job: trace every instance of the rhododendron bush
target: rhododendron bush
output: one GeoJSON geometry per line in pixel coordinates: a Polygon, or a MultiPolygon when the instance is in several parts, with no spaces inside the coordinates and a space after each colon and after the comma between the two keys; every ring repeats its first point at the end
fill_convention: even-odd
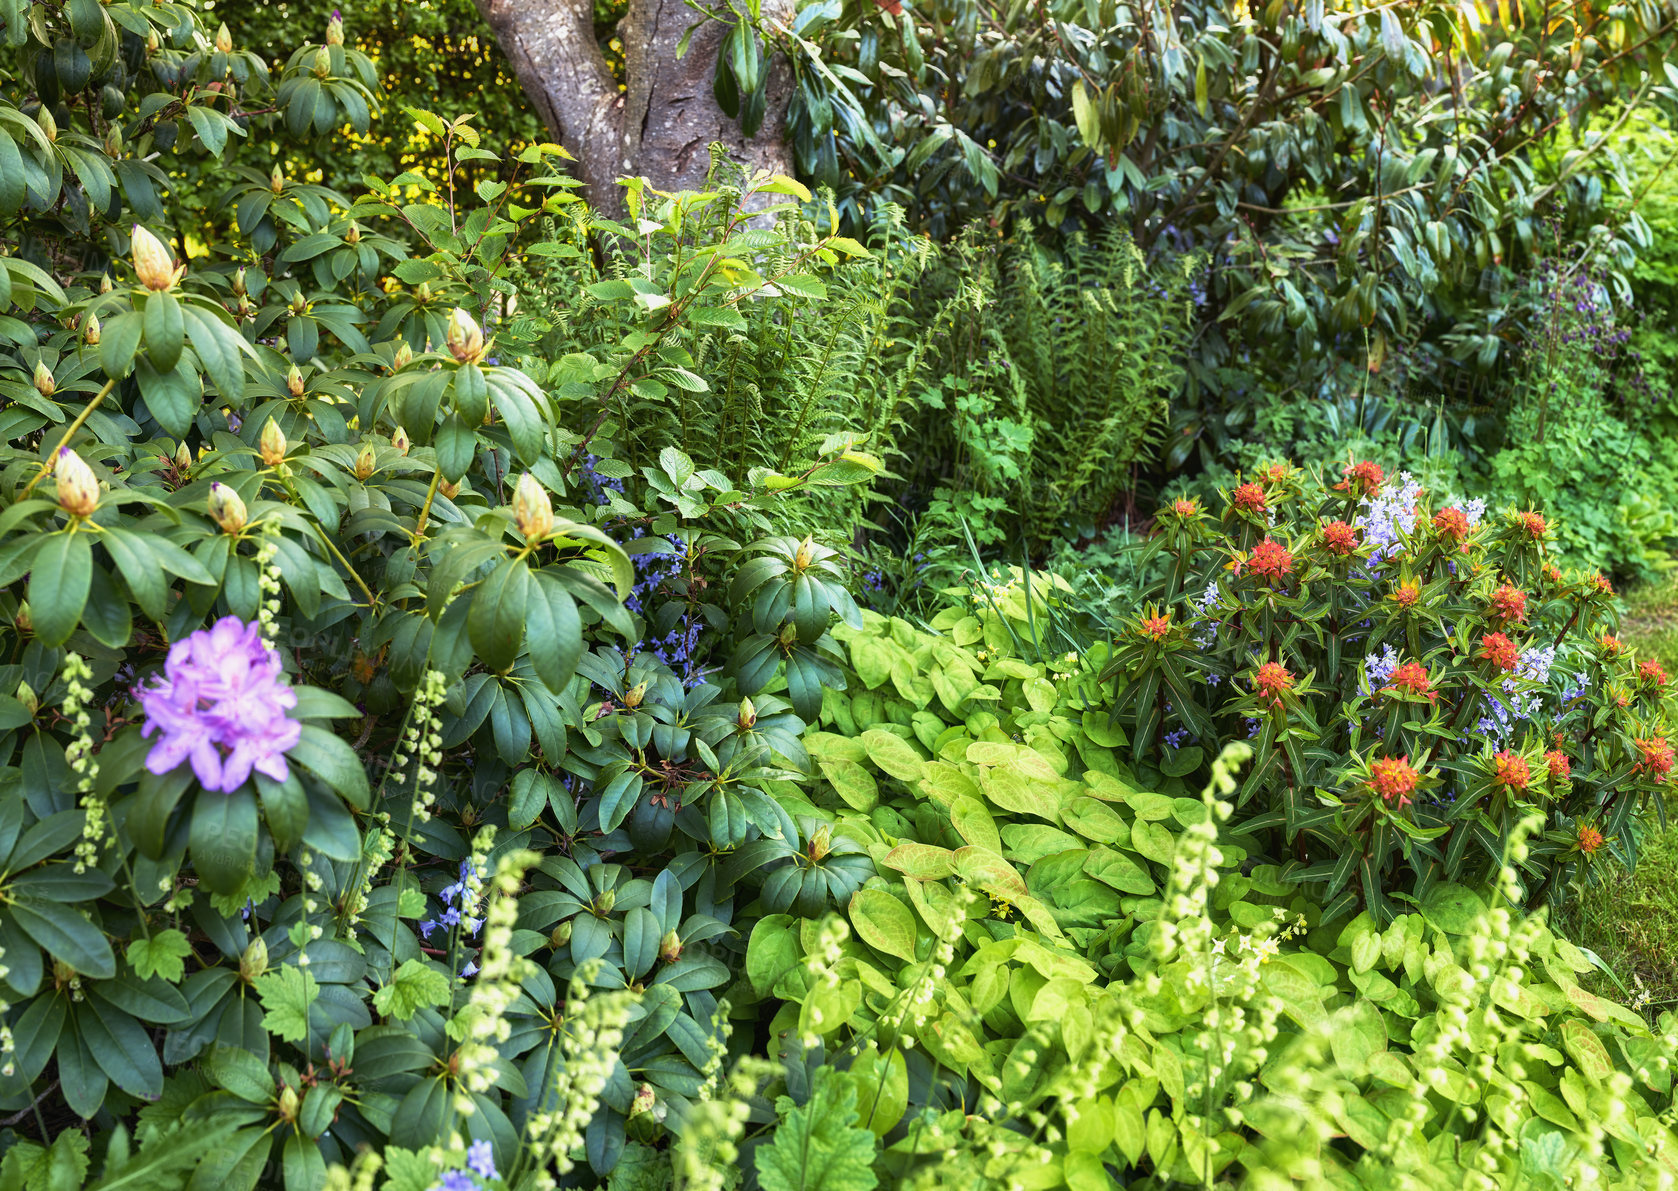
{"type": "Polygon", "coordinates": [[[1317,891],[1334,914],[1362,905],[1385,920],[1399,910],[1391,895],[1418,897],[1440,882],[1479,882],[1497,870],[1513,823],[1533,811],[1545,817],[1520,872],[1532,895],[1556,900],[1609,849],[1628,862],[1636,859],[1630,816],[1662,796],[1673,762],[1666,676],[1656,661],[1635,659],[1616,637],[1615,593],[1602,575],[1561,571],[1552,559],[1553,526],[1539,510],[1495,510],[1425,490],[1408,475],[1389,476],[1373,461],[1355,461],[1328,478],[1273,464],[1235,486],[1216,509],[1185,498],[1162,510],[1145,552],[1162,576],[1122,635],[1104,677],[1116,684],[1116,713],[1141,772],[1192,780],[1205,766],[1205,746],[1225,739],[1250,739],[1256,753],[1236,799],[1243,830],[1262,833],[1287,877],[1317,891]]]}

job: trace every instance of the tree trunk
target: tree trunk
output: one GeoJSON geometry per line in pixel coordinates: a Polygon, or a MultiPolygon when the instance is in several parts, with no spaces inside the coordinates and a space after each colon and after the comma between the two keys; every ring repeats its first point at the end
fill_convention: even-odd
{"type": "MultiPolygon", "coordinates": [[[[701,189],[710,166],[708,145],[720,141],[748,172],[761,168],[787,175],[793,170],[785,135],[785,117],[792,87],[789,65],[778,54],[769,64],[765,117],[757,135],[749,140],[716,103],[712,90],[718,47],[726,29],[717,21],[705,21],[693,34],[687,53],[678,60],[676,49],[686,29],[701,18],[682,0],[632,0],[618,29],[625,52],[626,86],[621,88],[605,62],[594,35],[592,0],[475,0],[528,98],[560,144],[574,155],[588,202],[607,213],[621,211],[620,176],[641,176],[661,190],[701,189]]],[[[764,0],[763,17],[773,24],[791,19],[795,0],[764,0]]]]}

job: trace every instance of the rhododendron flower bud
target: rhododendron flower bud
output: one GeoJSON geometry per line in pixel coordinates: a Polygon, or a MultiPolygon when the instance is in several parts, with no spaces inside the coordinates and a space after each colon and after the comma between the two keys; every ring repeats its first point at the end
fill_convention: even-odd
{"type": "Polygon", "coordinates": [[[41,361],[37,361],[33,371],[32,382],[33,386],[42,396],[50,397],[56,392],[56,382],[50,369],[41,361]]]}
{"type": "Polygon", "coordinates": [[[287,451],[287,442],[285,434],[275,419],[271,416],[264,425],[259,441],[259,450],[262,461],[266,466],[275,467],[283,462],[287,451]]]}
{"type": "Polygon", "coordinates": [[[270,187],[273,193],[280,194],[285,186],[286,180],[280,164],[276,163],[271,170],[270,181],[270,187]]]}
{"type": "Polygon", "coordinates": [[[247,509],[237,492],[229,485],[212,482],[208,499],[208,511],[213,521],[226,533],[238,533],[247,523],[247,509]]]}
{"type": "Polygon", "coordinates": [[[399,426],[395,431],[392,437],[392,447],[400,454],[404,456],[408,455],[411,445],[411,441],[405,429],[399,426]]]}
{"type": "Polygon", "coordinates": [[[663,962],[671,963],[678,959],[682,953],[683,948],[680,938],[675,930],[671,929],[662,938],[659,950],[659,957],[663,962]]]}
{"type": "Polygon", "coordinates": [[[53,472],[57,483],[57,497],[60,507],[75,517],[88,517],[98,508],[100,489],[97,479],[88,464],[71,448],[65,447],[59,450],[53,472]]]}
{"type": "Polygon", "coordinates": [[[552,533],[554,518],[550,499],[544,488],[529,472],[524,472],[516,487],[513,502],[514,519],[520,534],[528,541],[543,541],[552,533]]]}
{"type": "Polygon", "coordinates": [[[831,827],[827,824],[823,823],[814,831],[807,847],[807,854],[810,859],[819,861],[827,856],[832,851],[831,840],[831,827]]]}
{"type": "Polygon", "coordinates": [[[345,234],[345,243],[352,245],[356,245],[360,243],[362,237],[362,233],[358,222],[352,220],[345,234]]]}
{"type": "Polygon", "coordinates": [[[814,555],[813,536],[807,535],[805,539],[799,544],[792,562],[792,569],[797,573],[807,569],[813,561],[814,555]]]}
{"type": "Polygon", "coordinates": [[[639,707],[644,698],[648,685],[646,681],[642,681],[626,692],[623,698],[623,703],[625,707],[632,709],[639,707]]]}
{"type": "Polygon", "coordinates": [[[339,10],[335,9],[327,25],[326,34],[326,45],[331,46],[340,46],[344,44],[344,24],[339,10]]]}
{"type": "Polygon", "coordinates": [[[32,632],[33,624],[30,604],[25,600],[20,603],[15,618],[16,625],[21,632],[27,633],[32,632]]]}
{"type": "Polygon", "coordinates": [[[30,685],[24,681],[20,681],[13,696],[25,707],[29,715],[33,716],[39,711],[39,697],[30,685]]]}
{"type": "Polygon", "coordinates": [[[173,461],[177,469],[184,472],[191,467],[193,461],[191,453],[186,443],[182,441],[178,445],[173,457],[173,461]]]}
{"type": "Polygon", "coordinates": [[[286,377],[286,385],[288,393],[294,398],[300,398],[304,396],[306,391],[304,377],[295,363],[289,367],[286,377]]]}
{"type": "Polygon", "coordinates": [[[99,291],[102,295],[111,293],[113,289],[113,283],[108,273],[102,274],[99,287],[99,291]]]}
{"type": "Polygon", "coordinates": [[[41,131],[49,143],[57,142],[58,130],[56,121],[49,109],[44,104],[36,114],[36,121],[41,131]]]}
{"type": "Polygon", "coordinates": [[[83,338],[85,343],[90,346],[95,346],[99,344],[102,332],[101,325],[96,315],[90,315],[83,330],[83,338]]]}
{"type": "Polygon", "coordinates": [[[161,43],[155,28],[150,28],[148,32],[146,40],[146,52],[149,54],[155,54],[161,47],[161,43]]]}
{"type": "Polygon", "coordinates": [[[217,30],[214,41],[215,49],[219,52],[225,54],[232,52],[234,45],[230,32],[223,21],[217,30]]]}
{"type": "Polygon", "coordinates": [[[459,482],[445,481],[439,483],[438,491],[445,497],[452,500],[459,494],[460,489],[459,482]]]}
{"type": "Polygon", "coordinates": [[[393,371],[400,371],[413,361],[413,352],[410,346],[406,341],[401,341],[398,346],[393,356],[391,367],[393,371]]]}
{"type": "Polygon", "coordinates": [[[244,297],[247,293],[246,270],[242,265],[235,273],[231,282],[231,292],[236,296],[244,297]]]}
{"type": "Polygon", "coordinates": [[[134,225],[131,235],[131,259],[139,282],[149,290],[162,291],[170,289],[178,280],[180,275],[167,248],[150,232],[142,226],[134,225]]]}
{"type": "Polygon", "coordinates": [[[482,330],[470,314],[459,306],[452,311],[446,331],[445,342],[454,358],[462,364],[477,364],[484,358],[485,351],[482,330]]]}
{"type": "Polygon", "coordinates": [[[749,730],[755,725],[757,718],[756,708],[749,697],[743,697],[739,706],[737,724],[740,728],[749,730]]]}
{"type": "Polygon", "coordinates": [[[239,972],[241,979],[248,983],[265,974],[268,968],[268,948],[264,939],[259,935],[252,940],[241,956],[239,964],[239,972]]]}
{"type": "Polygon", "coordinates": [[[358,453],[355,463],[355,474],[358,479],[364,481],[370,478],[377,469],[377,463],[376,454],[371,444],[364,444],[358,453]]]}
{"type": "Polygon", "coordinates": [[[103,147],[106,155],[114,158],[121,157],[123,146],[121,131],[115,124],[107,129],[103,142],[103,147]]]}
{"type": "Polygon", "coordinates": [[[331,71],[331,56],[328,47],[322,46],[315,54],[312,72],[316,78],[323,79],[330,77],[331,71]]]}

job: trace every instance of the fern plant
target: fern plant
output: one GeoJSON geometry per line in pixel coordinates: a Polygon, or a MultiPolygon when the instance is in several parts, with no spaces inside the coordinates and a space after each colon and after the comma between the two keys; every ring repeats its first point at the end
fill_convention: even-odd
{"type": "Polygon", "coordinates": [[[744,179],[719,161],[707,193],[670,198],[630,187],[631,228],[591,216],[552,221],[513,279],[523,311],[508,323],[501,342],[518,351],[555,359],[549,378],[581,451],[610,440],[616,456],[637,468],[654,463],[668,447],[711,462],[737,488],[763,468],[794,477],[841,450],[888,452],[915,353],[897,346],[904,297],[929,259],[928,243],[905,232],[900,211],[884,209],[871,230],[872,249],[832,233],[833,219],[805,217],[820,201],[786,209],[767,227],[740,193],[809,195],[790,179],[744,179]]]}
{"type": "Polygon", "coordinates": [[[1123,231],[1116,229],[1099,238],[1073,237],[1058,256],[1030,241],[990,247],[967,238],[948,253],[944,290],[922,303],[936,358],[920,370],[939,381],[920,390],[925,416],[906,453],[919,461],[915,478],[924,488],[966,489],[1004,498],[1016,521],[995,536],[1025,542],[1037,554],[1071,531],[1100,526],[1133,482],[1132,471],[1159,443],[1170,397],[1181,383],[1190,317],[1186,290],[1195,265],[1190,257],[1150,264],[1123,231]]]}

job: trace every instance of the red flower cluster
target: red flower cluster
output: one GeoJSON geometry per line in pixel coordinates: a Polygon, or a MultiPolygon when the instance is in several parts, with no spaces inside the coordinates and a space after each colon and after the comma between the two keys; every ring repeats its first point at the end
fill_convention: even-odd
{"type": "Polygon", "coordinates": [[[1332,553],[1344,556],[1352,554],[1359,546],[1359,530],[1343,521],[1337,520],[1322,526],[1321,539],[1325,548],[1332,553]]]}
{"type": "Polygon", "coordinates": [[[1664,782],[1674,765],[1674,752],[1665,736],[1657,736],[1649,739],[1639,739],[1634,742],[1641,755],[1641,759],[1633,769],[1646,773],[1656,782],[1664,782]]]}
{"type": "Polygon", "coordinates": [[[1396,803],[1401,807],[1409,806],[1421,775],[1408,763],[1408,755],[1398,758],[1384,758],[1372,762],[1370,784],[1373,790],[1388,804],[1396,803]]]}
{"type": "Polygon", "coordinates": [[[1641,681],[1658,686],[1667,685],[1668,677],[1659,662],[1652,659],[1646,659],[1638,663],[1637,671],[1638,677],[1641,681]]]}
{"type": "Polygon", "coordinates": [[[1441,536],[1460,542],[1465,540],[1471,529],[1466,513],[1458,507],[1449,507],[1442,510],[1434,516],[1432,524],[1441,536]]]}
{"type": "Polygon", "coordinates": [[[1432,691],[1430,678],[1427,669],[1418,662],[1410,661],[1402,664],[1393,671],[1388,684],[1388,689],[1395,688],[1432,700],[1437,699],[1437,693],[1432,691]]]}
{"type": "Polygon", "coordinates": [[[1489,601],[1492,614],[1495,618],[1508,622],[1524,623],[1527,615],[1527,598],[1524,592],[1506,583],[1497,588],[1492,594],[1489,601]]]}
{"type": "Polygon", "coordinates": [[[1268,662],[1259,666],[1253,680],[1254,688],[1261,697],[1267,700],[1274,706],[1280,706],[1284,694],[1292,689],[1295,679],[1289,670],[1281,663],[1268,662]]]}
{"type": "Polygon", "coordinates": [[[1587,587],[1595,594],[1610,596],[1615,595],[1613,586],[1610,580],[1600,573],[1594,573],[1585,580],[1587,587]]]}
{"type": "Polygon", "coordinates": [[[1144,617],[1141,621],[1138,634],[1156,641],[1161,641],[1168,633],[1171,626],[1170,613],[1144,617]]]}
{"type": "Polygon", "coordinates": [[[1239,509],[1251,512],[1262,512],[1268,508],[1264,491],[1258,484],[1249,482],[1242,484],[1235,489],[1232,495],[1233,504],[1239,509]]]}
{"type": "Polygon", "coordinates": [[[1260,474],[1261,481],[1273,484],[1282,482],[1287,478],[1288,468],[1285,464],[1275,463],[1263,469],[1260,474]]]}
{"type": "Polygon", "coordinates": [[[1177,516],[1185,519],[1195,516],[1199,511],[1199,506],[1197,501],[1193,499],[1177,499],[1171,507],[1171,511],[1177,516]]]}
{"type": "Polygon", "coordinates": [[[1372,461],[1358,461],[1342,469],[1343,480],[1334,486],[1335,490],[1350,493],[1354,495],[1373,497],[1378,494],[1384,482],[1384,471],[1380,465],[1372,461]]]}
{"type": "Polygon", "coordinates": [[[1597,643],[1607,656],[1611,657],[1618,656],[1624,649],[1623,643],[1615,636],[1610,634],[1605,634],[1597,639],[1597,643]]]}
{"type": "Polygon", "coordinates": [[[1514,671],[1519,659],[1519,649],[1510,638],[1501,632],[1495,632],[1482,637],[1482,649],[1478,656],[1483,660],[1489,661],[1503,671],[1514,671]]]}
{"type": "Polygon", "coordinates": [[[1292,571],[1293,563],[1293,555],[1280,543],[1268,537],[1255,546],[1246,563],[1256,573],[1264,576],[1273,582],[1277,582],[1292,571]]]}
{"type": "Polygon", "coordinates": [[[1544,537],[1548,531],[1547,521],[1540,513],[1528,511],[1518,514],[1518,522],[1532,540],[1538,540],[1544,537]]]}
{"type": "Polygon", "coordinates": [[[1411,579],[1403,582],[1390,594],[1389,598],[1400,606],[1407,609],[1415,606],[1419,600],[1420,594],[1420,587],[1417,581],[1411,579]]]}
{"type": "Polygon", "coordinates": [[[1502,785],[1516,792],[1525,791],[1530,783],[1530,769],[1525,759],[1507,750],[1503,750],[1494,755],[1494,767],[1493,784],[1502,785]]]}
{"type": "Polygon", "coordinates": [[[1581,824],[1577,831],[1577,844],[1580,852],[1588,856],[1593,854],[1601,848],[1606,841],[1600,831],[1588,824],[1581,824]]]}
{"type": "Polygon", "coordinates": [[[1545,755],[1549,776],[1554,779],[1566,780],[1571,778],[1571,762],[1565,753],[1559,750],[1549,750],[1545,755]]]}

